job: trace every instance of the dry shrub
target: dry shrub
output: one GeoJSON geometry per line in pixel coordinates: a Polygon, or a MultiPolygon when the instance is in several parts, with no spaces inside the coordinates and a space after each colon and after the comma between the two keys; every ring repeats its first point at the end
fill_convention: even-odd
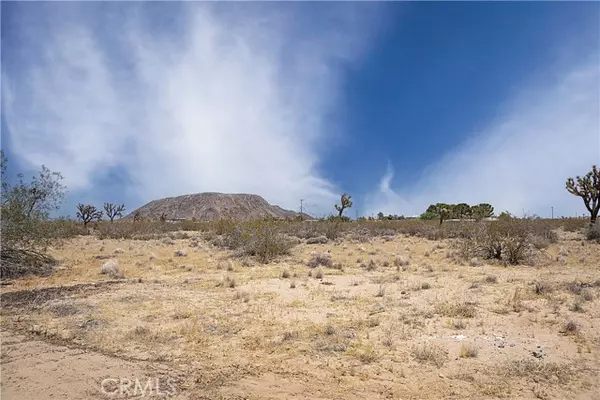
{"type": "Polygon", "coordinates": [[[565,322],[562,332],[567,335],[573,335],[579,332],[580,328],[580,325],[576,322],[572,320],[569,320],[565,322]]]}
{"type": "Polygon", "coordinates": [[[222,245],[236,251],[236,256],[253,256],[263,263],[267,263],[279,256],[288,254],[295,243],[283,234],[280,228],[276,222],[266,221],[252,221],[254,222],[241,223],[237,226],[228,234],[224,236],[224,241],[222,245]]]}
{"type": "Polygon", "coordinates": [[[174,239],[170,237],[166,237],[162,239],[161,242],[166,245],[174,245],[176,243],[174,239]]]}
{"type": "Polygon", "coordinates": [[[226,277],[222,279],[218,282],[216,286],[219,287],[223,287],[234,288],[238,285],[237,284],[234,278],[229,276],[226,276],[226,277]]]}
{"type": "Polygon", "coordinates": [[[322,266],[330,268],[333,266],[331,255],[327,253],[315,253],[317,254],[313,254],[307,264],[310,268],[315,268],[319,266],[322,266]]]}
{"type": "Polygon", "coordinates": [[[589,224],[585,231],[586,235],[587,240],[594,240],[600,242],[600,219],[599,219],[593,224],[589,224]]]}
{"type": "Polygon", "coordinates": [[[220,219],[213,222],[211,231],[218,235],[228,235],[232,233],[236,229],[238,225],[235,220],[231,219],[220,219]]]}
{"type": "Polygon", "coordinates": [[[473,227],[466,238],[458,242],[457,247],[458,253],[462,258],[467,260],[477,257],[500,260],[507,264],[516,265],[531,261],[534,237],[542,238],[546,241],[556,240],[555,235],[548,224],[541,224],[533,220],[508,217],[497,221],[485,222],[473,227]]]}
{"type": "Polygon", "coordinates": [[[551,244],[550,240],[542,236],[535,235],[531,237],[531,242],[534,247],[538,250],[542,250],[548,248],[551,244]]]}
{"type": "Polygon", "coordinates": [[[330,240],[334,240],[341,236],[344,230],[344,222],[338,221],[326,221],[328,222],[324,222],[325,226],[324,233],[326,237],[330,240]]]}
{"type": "MultiPolygon", "coordinates": [[[[246,303],[248,303],[250,300],[251,296],[249,292],[245,291],[240,291],[238,290],[235,295],[234,298],[236,300],[241,300],[246,303]]],[[[235,287],[235,282],[234,285],[229,287],[235,287]]]]}
{"type": "Polygon", "coordinates": [[[553,291],[553,287],[549,284],[543,281],[539,280],[538,280],[534,282],[534,292],[537,294],[545,294],[549,293],[553,291]]]}
{"type": "Polygon", "coordinates": [[[423,343],[425,344],[413,346],[411,353],[416,360],[423,363],[427,363],[432,364],[439,368],[442,367],[448,358],[447,350],[441,346],[433,343],[423,343]]]}
{"type": "Polygon", "coordinates": [[[88,229],[82,224],[72,220],[60,218],[55,220],[49,221],[43,221],[44,225],[46,225],[49,237],[56,239],[64,239],[88,235],[88,229]]]}
{"type": "Polygon", "coordinates": [[[397,267],[404,267],[409,265],[410,261],[408,257],[406,256],[399,256],[394,259],[394,265],[397,267]]]}
{"type": "Polygon", "coordinates": [[[370,259],[368,263],[361,263],[360,267],[367,270],[368,272],[374,271],[377,269],[377,265],[374,260],[370,259]]]}
{"type": "Polygon", "coordinates": [[[122,278],[124,277],[123,273],[120,268],[117,260],[115,259],[110,259],[103,263],[101,267],[101,274],[105,274],[110,276],[112,278],[122,278]]]}
{"type": "Polygon", "coordinates": [[[184,249],[179,249],[181,250],[177,250],[174,252],[174,256],[179,257],[184,257],[188,255],[184,249]]]}
{"type": "Polygon", "coordinates": [[[329,239],[325,236],[318,236],[316,237],[308,238],[306,241],[307,244],[324,244],[328,243],[329,239]]]}

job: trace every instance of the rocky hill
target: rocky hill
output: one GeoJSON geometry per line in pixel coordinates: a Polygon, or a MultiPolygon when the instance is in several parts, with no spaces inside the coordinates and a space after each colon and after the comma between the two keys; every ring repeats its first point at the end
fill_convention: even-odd
{"type": "MultiPolygon", "coordinates": [[[[228,194],[208,192],[160,199],[152,201],[134,211],[124,218],[132,218],[135,213],[139,211],[141,217],[145,219],[159,219],[163,212],[168,220],[176,220],[180,219],[191,220],[216,220],[224,218],[230,218],[244,220],[260,219],[266,217],[283,218],[296,218],[300,213],[283,209],[278,206],[269,204],[265,199],[260,196],[251,194],[228,194]]],[[[307,218],[311,218],[308,214],[303,214],[307,218]]]]}

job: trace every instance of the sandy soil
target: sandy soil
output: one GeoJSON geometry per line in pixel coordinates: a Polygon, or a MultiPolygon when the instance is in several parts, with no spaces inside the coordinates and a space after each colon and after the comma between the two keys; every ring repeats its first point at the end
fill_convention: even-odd
{"type": "Polygon", "coordinates": [[[455,260],[451,241],[433,241],[411,237],[374,238],[364,243],[347,240],[329,244],[297,245],[290,255],[264,266],[250,259],[239,259],[202,241],[189,239],[136,241],[98,240],[91,237],[74,238],[52,252],[62,262],[55,274],[47,278],[24,278],[2,288],[2,396],[9,399],[86,398],[133,398],[168,397],[186,399],[475,399],[499,398],[600,399],[600,245],[585,242],[575,235],[564,235],[559,242],[540,252],[535,265],[513,267],[455,260]],[[126,278],[115,280],[99,272],[106,258],[116,258],[126,278]],[[306,265],[315,253],[331,256],[332,266],[312,269],[306,265]],[[144,386],[150,378],[152,390],[134,393],[136,379],[144,386]],[[184,250],[185,256],[176,256],[176,250],[184,250]]]}

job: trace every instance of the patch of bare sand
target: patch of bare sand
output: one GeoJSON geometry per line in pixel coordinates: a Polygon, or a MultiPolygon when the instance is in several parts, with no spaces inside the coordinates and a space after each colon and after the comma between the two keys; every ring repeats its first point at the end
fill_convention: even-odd
{"type": "Polygon", "coordinates": [[[133,362],[107,356],[96,352],[47,343],[41,340],[34,340],[23,335],[3,330],[1,334],[2,342],[1,354],[2,364],[1,398],[14,400],[61,399],[157,398],[173,393],[178,400],[189,398],[178,390],[177,386],[182,379],[166,368],[137,361],[133,362]],[[136,379],[139,384],[136,388],[136,379]]]}

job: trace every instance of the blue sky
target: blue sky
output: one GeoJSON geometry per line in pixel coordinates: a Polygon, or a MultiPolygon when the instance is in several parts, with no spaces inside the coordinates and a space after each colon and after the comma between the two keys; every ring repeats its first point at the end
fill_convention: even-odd
{"type": "Polygon", "coordinates": [[[564,191],[565,177],[583,173],[600,160],[600,3],[546,2],[253,3],[15,3],[2,4],[2,144],[14,171],[30,171],[42,164],[63,173],[70,192],[61,214],[72,214],[76,202],[125,202],[131,209],[156,198],[203,191],[256,193],[285,208],[298,209],[300,197],[317,216],[329,213],[340,192],[352,193],[355,205],[352,216],[379,212],[415,215],[434,202],[490,202],[499,210],[548,216],[552,205],[557,216],[586,212],[581,202],[564,191]]]}

